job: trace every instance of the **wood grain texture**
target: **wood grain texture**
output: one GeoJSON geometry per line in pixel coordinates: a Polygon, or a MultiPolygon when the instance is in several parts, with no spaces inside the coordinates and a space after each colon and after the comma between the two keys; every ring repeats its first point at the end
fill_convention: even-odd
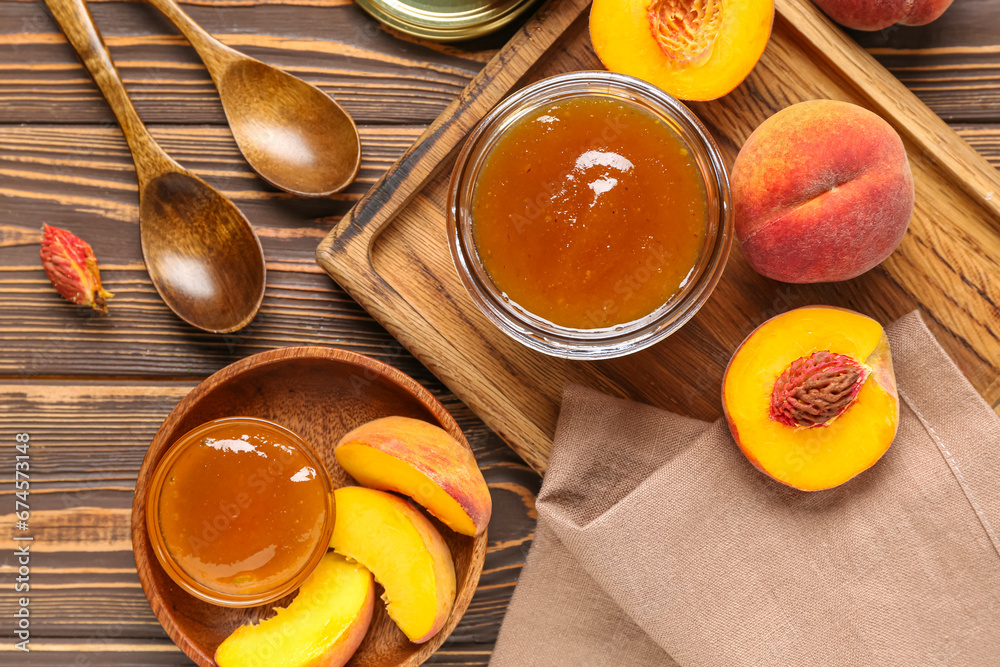
{"type": "MultiPolygon", "coordinates": [[[[428,183],[424,160],[440,166],[451,146],[439,149],[438,135],[427,133],[384,177],[390,193],[421,191],[408,207],[404,196],[369,194],[325,239],[316,255],[325,269],[539,471],[545,469],[563,387],[571,381],[706,420],[720,417],[719,386],[728,358],[753,327],[776,314],[802,304],[823,303],[853,308],[886,323],[917,307],[925,312],[936,335],[968,378],[992,405],[1000,402],[1000,306],[1000,175],[812,6],[801,0],[782,0],[765,55],[745,83],[721,100],[691,105],[719,141],[728,165],[750,132],[769,115],[798,100],[825,98],[851,101],[876,110],[900,131],[911,162],[918,195],[910,230],[897,251],[877,269],[845,284],[785,285],[762,278],[751,269],[736,249],[711,300],[682,330],[647,351],[604,362],[569,362],[535,353],[507,338],[477,309],[457,278],[446,243],[447,165],[428,183]]],[[[535,67],[528,81],[568,70],[600,67],[590,45],[583,16],[535,67]]],[[[433,127],[469,126],[484,113],[477,96],[485,96],[474,81],[459,107],[451,107],[433,127]]],[[[494,61],[511,62],[554,39],[544,26],[511,42],[494,61]]],[[[505,95],[515,81],[492,76],[488,85],[505,95]]],[[[567,13],[579,7],[567,0],[567,13]]]]}
{"type": "Polygon", "coordinates": [[[6,218],[0,225],[0,289],[7,298],[0,300],[0,320],[13,326],[3,327],[0,374],[63,375],[153,375],[203,377],[246,354],[265,349],[303,343],[343,345],[385,359],[396,356],[394,341],[324,276],[313,260],[315,246],[325,233],[325,225],[312,221],[315,216],[341,214],[418,135],[421,127],[362,128],[365,162],[358,182],[346,193],[330,200],[297,200],[264,186],[240,158],[231,136],[222,128],[153,128],[153,134],[177,159],[199,173],[237,203],[255,225],[268,258],[268,284],[262,312],[246,330],[223,337],[197,333],[172,315],[156,294],[142,266],[138,232],[136,182],[128,150],[117,128],[86,127],[0,128],[0,182],[6,218]],[[93,318],[89,313],[65,303],[53,291],[38,262],[37,242],[42,221],[67,227],[90,241],[101,263],[104,282],[115,294],[109,318],[93,318]],[[39,344],[47,337],[62,341],[49,350],[39,344]]]}
{"type": "Polygon", "coordinates": [[[848,31],[850,35],[935,112],[947,122],[1000,122],[1000,12],[991,0],[964,0],[955,3],[937,20],[927,26],[915,27],[893,26],[885,30],[871,33],[848,31]]]}
{"type": "MultiPolygon", "coordinates": [[[[153,615],[139,585],[130,540],[132,490],[149,442],[170,410],[197,383],[190,381],[117,381],[77,382],[32,382],[0,384],[0,442],[13,443],[13,434],[25,429],[31,433],[31,533],[34,537],[31,586],[32,648],[29,665],[74,664],[78,653],[91,665],[188,664],[167,637],[153,615]],[[165,655],[171,656],[166,663],[155,662],[165,655]]],[[[481,584],[461,625],[430,664],[484,664],[483,648],[492,642],[530,540],[538,477],[512,455],[509,449],[452,396],[444,395],[446,409],[455,417],[475,451],[494,500],[494,516],[481,584]]],[[[0,503],[12,504],[13,447],[0,447],[0,503]]],[[[0,594],[0,632],[10,635],[16,597],[0,594]]],[[[11,578],[17,567],[8,552],[0,560],[0,577],[11,578]]],[[[0,514],[0,535],[14,533],[12,514],[0,514]]]]}
{"type": "MultiPolygon", "coordinates": [[[[469,44],[442,46],[387,32],[352,3],[341,0],[201,0],[188,4],[192,17],[226,44],[303,77],[337,98],[359,123],[431,123],[510,34],[506,32],[469,44]]],[[[878,33],[850,33],[948,122],[1000,122],[1000,88],[996,85],[1000,64],[1000,14],[991,0],[964,0],[953,5],[936,23],[918,28],[894,27],[878,33]]],[[[140,2],[92,2],[92,10],[139,111],[146,123],[224,123],[224,117],[208,76],[194,52],[162,17],[140,2]]],[[[40,0],[4,1],[0,3],[0,118],[5,122],[101,122],[111,119],[79,64],[69,57],[63,38],[40,0]]]]}
{"type": "MultiPolygon", "coordinates": [[[[429,123],[457,95],[482,64],[451,48],[441,49],[391,35],[353,4],[333,7],[260,8],[190,7],[191,17],[226,45],[297,75],[332,95],[360,123],[429,123]]],[[[136,2],[92,5],[92,12],[141,116],[146,123],[221,124],[226,120],[211,81],[196,53],[153,8],[136,2]]],[[[4,73],[0,79],[0,118],[9,121],[98,123],[112,119],[42,2],[5,2],[0,3],[0,62],[4,73]]]]}
{"type": "MultiPolygon", "coordinates": [[[[539,479],[441,383],[313,263],[314,246],[459,93],[516,29],[475,42],[442,47],[385,31],[348,0],[197,0],[183,3],[194,19],[229,45],[287,69],[334,95],[362,125],[363,167],[357,183],[329,200],[298,200],[264,185],[240,158],[210,78],[194,52],[167,21],[140,1],[99,0],[89,3],[141,117],[170,155],[238,203],[260,234],[268,264],[268,286],[261,313],[249,329],[230,336],[203,335],[178,321],[157,297],[142,267],[136,223],[136,179],[127,148],[108,108],[40,0],[2,0],[0,8],[0,288],[0,534],[11,535],[11,433],[27,429],[39,442],[33,452],[32,526],[39,536],[32,577],[33,651],[27,656],[0,642],[0,665],[191,665],[160,628],[140,589],[128,537],[129,506],[141,459],[160,422],[189,389],[215,370],[254,352],[297,344],[335,345],[372,355],[414,376],[449,408],[473,445],[493,493],[494,511],[484,573],[468,613],[430,664],[485,665],[531,538],[539,479]],[[59,300],[36,260],[41,221],[68,227],[93,242],[114,297],[109,319],[98,319],[59,300]]],[[[961,0],[931,26],[854,35],[928,104],[996,165],[1000,163],[1000,105],[994,76],[1000,69],[1000,0],[961,0]]],[[[5,551],[0,566],[0,632],[9,638],[13,564],[5,551]]],[[[791,307],[794,294],[780,294],[766,306],[791,307]]],[[[750,326],[745,313],[732,312],[726,318],[750,326]]],[[[919,288],[940,299],[933,286],[919,288]]]]}

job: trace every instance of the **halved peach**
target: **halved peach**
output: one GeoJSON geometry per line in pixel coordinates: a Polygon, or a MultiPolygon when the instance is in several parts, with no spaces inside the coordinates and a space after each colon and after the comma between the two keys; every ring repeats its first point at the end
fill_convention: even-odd
{"type": "Polygon", "coordinates": [[[596,54],[609,70],[641,78],[682,100],[712,100],[729,93],[747,77],[763,53],[770,35],[774,12],[773,0],[594,0],[590,17],[590,34],[596,54]]]}
{"type": "Polygon", "coordinates": [[[345,435],[336,446],[335,455],[339,464],[363,486],[396,492],[409,496],[455,532],[470,536],[479,535],[485,530],[490,519],[492,505],[489,490],[472,452],[440,427],[421,420],[397,416],[383,418],[364,424],[345,435]]]}
{"type": "Polygon", "coordinates": [[[451,553],[441,534],[427,518],[407,501],[384,491],[359,487],[343,487],[335,491],[336,517],[331,546],[335,551],[364,565],[384,588],[388,615],[411,641],[419,643],[429,640],[442,628],[452,609],[456,594],[456,577],[451,553]]]}
{"type": "Polygon", "coordinates": [[[336,553],[327,553],[301,587],[297,596],[288,607],[275,609],[276,615],[256,625],[245,625],[236,629],[217,649],[215,659],[220,667],[273,667],[278,664],[288,667],[340,667],[348,662],[366,634],[374,611],[375,588],[372,573],[358,563],[351,563],[336,553]]]}
{"type": "Polygon", "coordinates": [[[812,306],[796,309],[770,319],[753,331],[733,355],[723,381],[723,406],[732,434],[741,450],[755,467],[778,481],[801,490],[822,490],[842,484],[874,464],[886,451],[895,437],[899,415],[898,396],[887,337],[881,325],[873,319],[850,310],[824,306],[812,306]]]}

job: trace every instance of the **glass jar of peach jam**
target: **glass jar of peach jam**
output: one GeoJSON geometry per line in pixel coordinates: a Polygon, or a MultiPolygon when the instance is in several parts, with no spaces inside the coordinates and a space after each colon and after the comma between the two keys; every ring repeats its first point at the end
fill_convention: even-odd
{"type": "Polygon", "coordinates": [[[510,96],[487,114],[470,134],[458,158],[449,189],[448,228],[452,256],[461,281],[480,310],[505,333],[529,347],[558,357],[598,359],[620,356],[648,347],[679,329],[704,304],[720,278],[732,243],[732,211],[727,170],[716,145],[703,124],[680,102],[648,83],[620,74],[592,71],[565,74],[539,81],[510,96]]]}
{"type": "Polygon", "coordinates": [[[210,421],[181,436],[167,451],[155,469],[147,495],[147,526],[154,553],[167,574],[187,592],[210,603],[233,607],[254,606],[277,600],[296,589],[326,554],[333,529],[334,515],[332,484],[325,465],[309,444],[290,430],[268,421],[245,416],[210,421]]]}

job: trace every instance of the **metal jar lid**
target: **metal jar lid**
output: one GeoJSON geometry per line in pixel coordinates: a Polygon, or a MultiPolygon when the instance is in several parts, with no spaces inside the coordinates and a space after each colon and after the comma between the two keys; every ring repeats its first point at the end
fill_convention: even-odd
{"type": "Polygon", "coordinates": [[[437,41],[458,41],[482,36],[498,29],[514,20],[534,4],[534,0],[357,0],[357,4],[381,22],[399,31],[416,36],[437,41]]]}

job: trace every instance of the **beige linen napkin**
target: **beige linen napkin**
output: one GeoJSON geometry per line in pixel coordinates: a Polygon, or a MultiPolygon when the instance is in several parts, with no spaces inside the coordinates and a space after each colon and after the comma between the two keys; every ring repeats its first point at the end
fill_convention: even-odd
{"type": "Polygon", "coordinates": [[[491,661],[492,667],[679,665],[685,667],[754,666],[1000,666],[1000,431],[1000,420],[953,364],[915,312],[888,327],[901,401],[900,427],[894,443],[876,466],[836,489],[808,494],[784,487],[755,470],[740,453],[723,421],[710,425],[573,386],[566,390],[548,472],[538,499],[538,530],[491,661]]]}

